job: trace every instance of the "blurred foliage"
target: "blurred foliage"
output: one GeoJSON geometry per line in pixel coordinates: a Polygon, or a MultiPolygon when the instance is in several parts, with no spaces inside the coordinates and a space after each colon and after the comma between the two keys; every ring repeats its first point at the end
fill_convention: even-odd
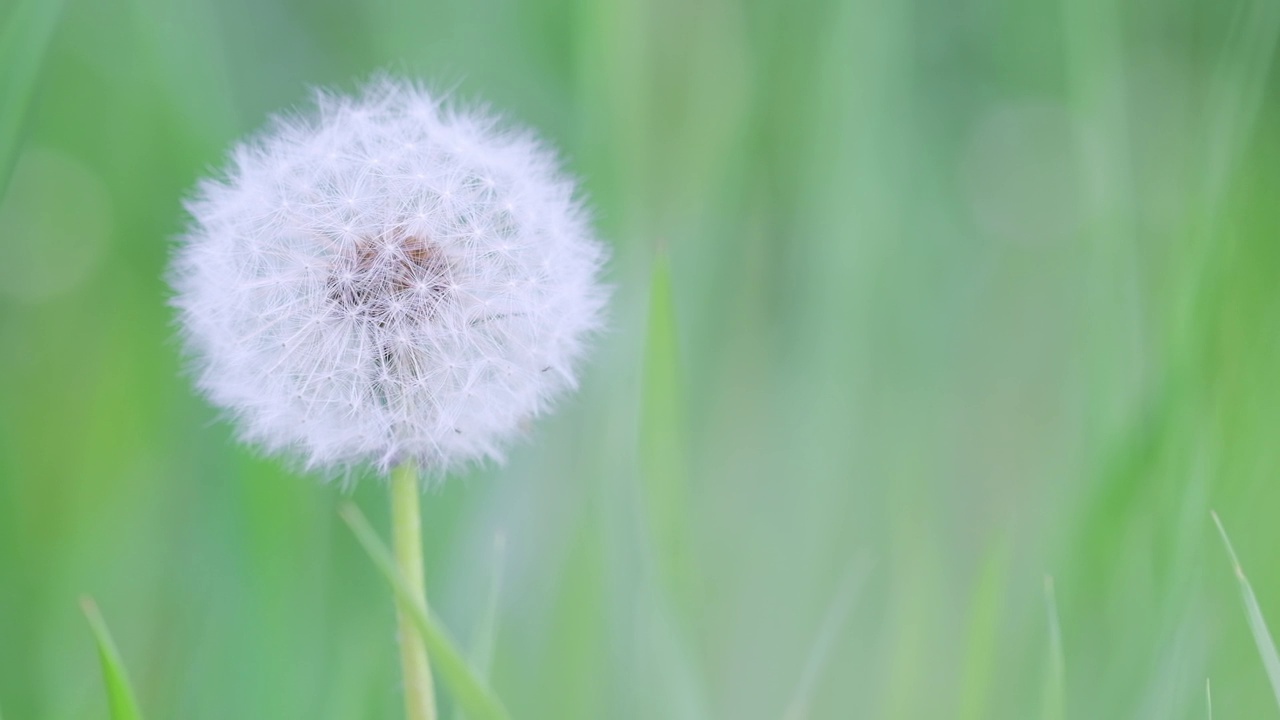
{"type": "MultiPolygon", "coordinates": [[[[1280,7],[1274,0],[975,0],[947,4],[893,0],[257,1],[246,0],[0,0],[0,172],[14,158],[0,209],[0,703],[9,718],[104,718],[108,707],[76,598],[91,593],[105,611],[148,718],[396,718],[400,712],[392,603],[380,577],[335,513],[345,494],[243,449],[183,376],[162,280],[170,238],[183,227],[182,200],[196,179],[219,165],[229,144],[321,85],[350,89],[379,69],[424,78],[466,100],[484,100],[555,141],[591,198],[601,234],[615,246],[613,325],[575,396],[501,467],[451,480],[424,500],[428,584],[434,607],[453,631],[484,626],[498,534],[509,546],[493,632],[492,682],[516,718],[668,718],[686,710],[717,718],[849,718],[1029,718],[1048,710],[1079,718],[1203,718],[1208,676],[1218,718],[1263,718],[1277,710],[1209,510],[1222,514],[1265,616],[1280,623],[1280,523],[1280,100],[1274,62],[1280,7]],[[649,279],[658,247],[669,248],[673,332],[657,355],[678,364],[680,432],[688,485],[647,493],[640,444],[649,279]],[[652,571],[649,497],[679,498],[684,507],[656,509],[692,591],[664,596],[652,571]],[[1046,606],[1044,576],[1053,576],[1057,613],[1046,606]],[[1055,614],[1062,648],[1050,647],[1055,614]]],[[[365,481],[351,494],[385,528],[385,487],[365,481]]]]}

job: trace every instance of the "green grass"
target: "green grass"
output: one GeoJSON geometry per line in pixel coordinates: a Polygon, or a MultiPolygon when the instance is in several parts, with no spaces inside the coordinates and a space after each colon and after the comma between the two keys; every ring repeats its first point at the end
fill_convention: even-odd
{"type": "MultiPolygon", "coordinates": [[[[493,567],[483,612],[477,619],[468,659],[479,680],[487,681],[490,676],[500,620],[499,615],[500,601],[506,562],[506,542],[505,535],[499,534],[494,538],[492,561],[493,567]]],[[[467,720],[467,715],[460,707],[456,715],[457,720],[467,720]]]]}
{"type": "Polygon", "coordinates": [[[1277,653],[1274,641],[1267,627],[1261,607],[1237,557],[1222,523],[1216,512],[1211,515],[1221,536],[1240,586],[1240,590],[1244,603],[1248,624],[1276,699],[1277,708],[1280,708],[1280,657],[1277,653]]]}
{"type": "Polygon", "coordinates": [[[810,716],[815,689],[827,670],[834,647],[844,635],[844,631],[866,578],[868,563],[865,558],[859,558],[852,563],[835,595],[831,600],[821,625],[805,660],[795,690],[782,715],[782,720],[802,720],[810,716]]]}
{"type": "Polygon", "coordinates": [[[81,602],[82,609],[92,631],[97,644],[111,720],[141,720],[142,716],[123,661],[106,624],[98,608],[92,599],[84,598],[81,602]]]}
{"type": "MultiPolygon", "coordinates": [[[[569,720],[676,718],[1205,718],[1210,676],[1214,718],[1275,717],[1277,699],[1251,623],[1279,609],[1280,501],[1280,95],[1275,74],[1280,5],[1270,0],[900,2],[896,0],[323,2],[0,2],[0,700],[7,718],[106,718],[111,708],[76,599],[87,592],[107,608],[141,707],[152,718],[399,718],[402,714],[390,587],[338,516],[350,498],[387,537],[385,488],[367,481],[346,493],[244,449],[183,376],[162,274],[184,197],[235,141],[321,84],[349,89],[381,68],[428,79],[533,126],[564,151],[613,250],[614,305],[577,394],[533,429],[506,464],[451,479],[422,501],[431,616],[514,718],[569,720]],[[1246,613],[1205,516],[1219,510],[1249,571],[1246,613]],[[497,582],[493,538],[508,542],[497,582]]],[[[441,717],[478,715],[441,673],[441,717]]]]}

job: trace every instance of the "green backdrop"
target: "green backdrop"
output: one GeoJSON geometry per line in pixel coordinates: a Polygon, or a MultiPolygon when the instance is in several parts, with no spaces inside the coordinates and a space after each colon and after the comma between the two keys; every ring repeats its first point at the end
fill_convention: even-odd
{"type": "Polygon", "coordinates": [[[590,196],[600,234],[613,248],[611,330],[599,341],[580,393],[537,427],[505,464],[451,479],[424,497],[428,589],[434,608],[466,646],[493,629],[492,681],[517,719],[1204,718],[1210,678],[1215,718],[1263,718],[1280,714],[1209,509],[1221,513],[1267,616],[1280,623],[1280,89],[1274,69],[1280,6],[1275,0],[543,0],[312,2],[301,0],[0,0],[0,707],[9,720],[107,717],[94,647],[77,598],[91,593],[107,617],[149,718],[398,718],[400,713],[392,601],[335,509],[350,494],[385,534],[385,487],[324,485],[240,446],[183,375],[163,274],[171,239],[185,224],[180,201],[236,140],[321,85],[350,90],[379,70],[424,79],[466,101],[482,100],[554,141],[590,196]]]}

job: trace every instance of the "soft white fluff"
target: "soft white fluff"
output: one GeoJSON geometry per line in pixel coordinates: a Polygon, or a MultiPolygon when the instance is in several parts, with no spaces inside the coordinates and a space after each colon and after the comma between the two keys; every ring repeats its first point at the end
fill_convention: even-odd
{"type": "Polygon", "coordinates": [[[293,455],[309,467],[337,474],[367,466],[383,472],[407,460],[436,475],[487,458],[500,459],[504,444],[571,385],[588,335],[599,326],[606,293],[598,280],[605,249],[593,236],[571,180],[560,172],[554,154],[527,133],[502,129],[484,114],[453,109],[414,84],[380,80],[356,98],[321,93],[313,114],[277,119],[267,131],[234,149],[224,178],[202,182],[188,208],[193,219],[176,252],[171,269],[174,299],[202,391],[236,418],[242,437],[271,451],[293,455]]]}

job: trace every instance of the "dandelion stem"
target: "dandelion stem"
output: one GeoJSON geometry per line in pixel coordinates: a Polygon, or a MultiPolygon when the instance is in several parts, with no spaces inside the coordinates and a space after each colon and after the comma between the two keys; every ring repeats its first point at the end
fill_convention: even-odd
{"type": "MultiPolygon", "coordinates": [[[[452,692],[458,704],[470,720],[511,720],[510,715],[492,690],[468,664],[447,631],[425,605],[420,603],[412,603],[409,617],[435,662],[441,677],[452,692]]],[[[346,502],[339,512],[377,567],[390,583],[397,599],[403,602],[412,602],[413,594],[397,566],[392,551],[380,540],[370,524],[353,503],[346,502]]]]}
{"type": "MultiPolygon", "coordinates": [[[[411,463],[404,463],[393,471],[391,481],[391,504],[394,550],[397,568],[419,605],[426,607],[424,568],[422,549],[420,512],[420,492],[416,467],[411,463]]],[[[436,720],[437,716],[432,678],[426,649],[412,619],[412,608],[402,600],[397,600],[397,615],[407,720],[436,720]]]]}

